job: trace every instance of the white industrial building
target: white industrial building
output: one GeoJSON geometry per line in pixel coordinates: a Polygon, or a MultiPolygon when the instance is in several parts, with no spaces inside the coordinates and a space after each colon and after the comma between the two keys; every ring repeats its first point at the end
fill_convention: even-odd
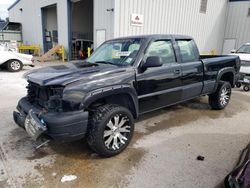
{"type": "Polygon", "coordinates": [[[232,44],[232,39],[235,39],[234,49],[244,42],[250,42],[250,32],[248,32],[250,27],[250,18],[249,14],[250,1],[242,0],[149,0],[17,0],[9,9],[10,21],[22,23],[23,43],[28,44],[41,44],[42,50],[47,51],[55,43],[63,45],[71,58],[75,47],[75,41],[93,41],[95,48],[104,41],[111,38],[131,35],[148,34],[183,34],[193,36],[197,43],[199,48],[202,53],[210,53],[212,50],[218,53],[227,53],[232,44]]]}
{"type": "Polygon", "coordinates": [[[224,40],[223,53],[226,54],[232,49],[238,49],[242,44],[250,42],[250,0],[243,0],[239,1],[235,0],[237,1],[231,1],[229,4],[228,8],[228,12],[226,26],[224,40]]]}

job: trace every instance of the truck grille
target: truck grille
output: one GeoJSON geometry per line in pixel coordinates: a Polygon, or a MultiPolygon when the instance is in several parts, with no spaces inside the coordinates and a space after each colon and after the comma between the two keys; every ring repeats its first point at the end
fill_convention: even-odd
{"type": "Polygon", "coordinates": [[[38,105],[42,107],[47,108],[48,102],[51,96],[58,96],[62,97],[62,95],[64,87],[60,86],[41,86],[37,84],[30,82],[29,81],[27,88],[27,96],[28,100],[30,103],[38,105]]]}

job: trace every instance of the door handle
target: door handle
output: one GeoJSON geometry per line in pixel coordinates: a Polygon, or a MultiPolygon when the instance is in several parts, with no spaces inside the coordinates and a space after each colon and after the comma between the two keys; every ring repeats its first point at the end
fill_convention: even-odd
{"type": "Polygon", "coordinates": [[[181,72],[181,70],[180,69],[176,69],[175,71],[174,69],[174,74],[180,74],[181,72]]]}

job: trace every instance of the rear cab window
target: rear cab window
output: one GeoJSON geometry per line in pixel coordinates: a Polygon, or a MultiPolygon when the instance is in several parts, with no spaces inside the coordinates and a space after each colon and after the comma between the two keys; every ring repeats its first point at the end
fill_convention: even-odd
{"type": "Polygon", "coordinates": [[[180,55],[182,62],[189,62],[198,61],[199,59],[199,54],[198,54],[196,49],[196,45],[194,41],[195,40],[188,39],[190,40],[184,40],[180,39],[182,40],[176,40],[178,46],[180,51],[180,55]]]}
{"type": "Polygon", "coordinates": [[[176,59],[174,51],[172,44],[173,43],[169,40],[159,40],[152,42],[148,48],[146,54],[146,58],[152,56],[157,56],[161,58],[163,64],[171,63],[176,62],[176,59]]]}

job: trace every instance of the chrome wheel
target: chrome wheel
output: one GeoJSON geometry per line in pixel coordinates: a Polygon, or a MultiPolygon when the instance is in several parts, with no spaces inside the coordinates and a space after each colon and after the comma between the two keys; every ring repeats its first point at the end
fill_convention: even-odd
{"type": "Polygon", "coordinates": [[[16,71],[20,69],[21,67],[21,65],[19,61],[13,61],[10,63],[10,68],[11,66],[12,70],[16,71]]]}
{"type": "Polygon", "coordinates": [[[103,137],[105,145],[108,149],[117,150],[121,148],[128,140],[130,133],[130,122],[129,118],[125,115],[121,114],[117,114],[111,118],[107,124],[104,131],[103,137]]]}
{"type": "Polygon", "coordinates": [[[220,97],[220,102],[221,106],[226,106],[228,103],[230,99],[230,96],[231,92],[230,88],[226,88],[226,87],[222,89],[220,97]]]}

